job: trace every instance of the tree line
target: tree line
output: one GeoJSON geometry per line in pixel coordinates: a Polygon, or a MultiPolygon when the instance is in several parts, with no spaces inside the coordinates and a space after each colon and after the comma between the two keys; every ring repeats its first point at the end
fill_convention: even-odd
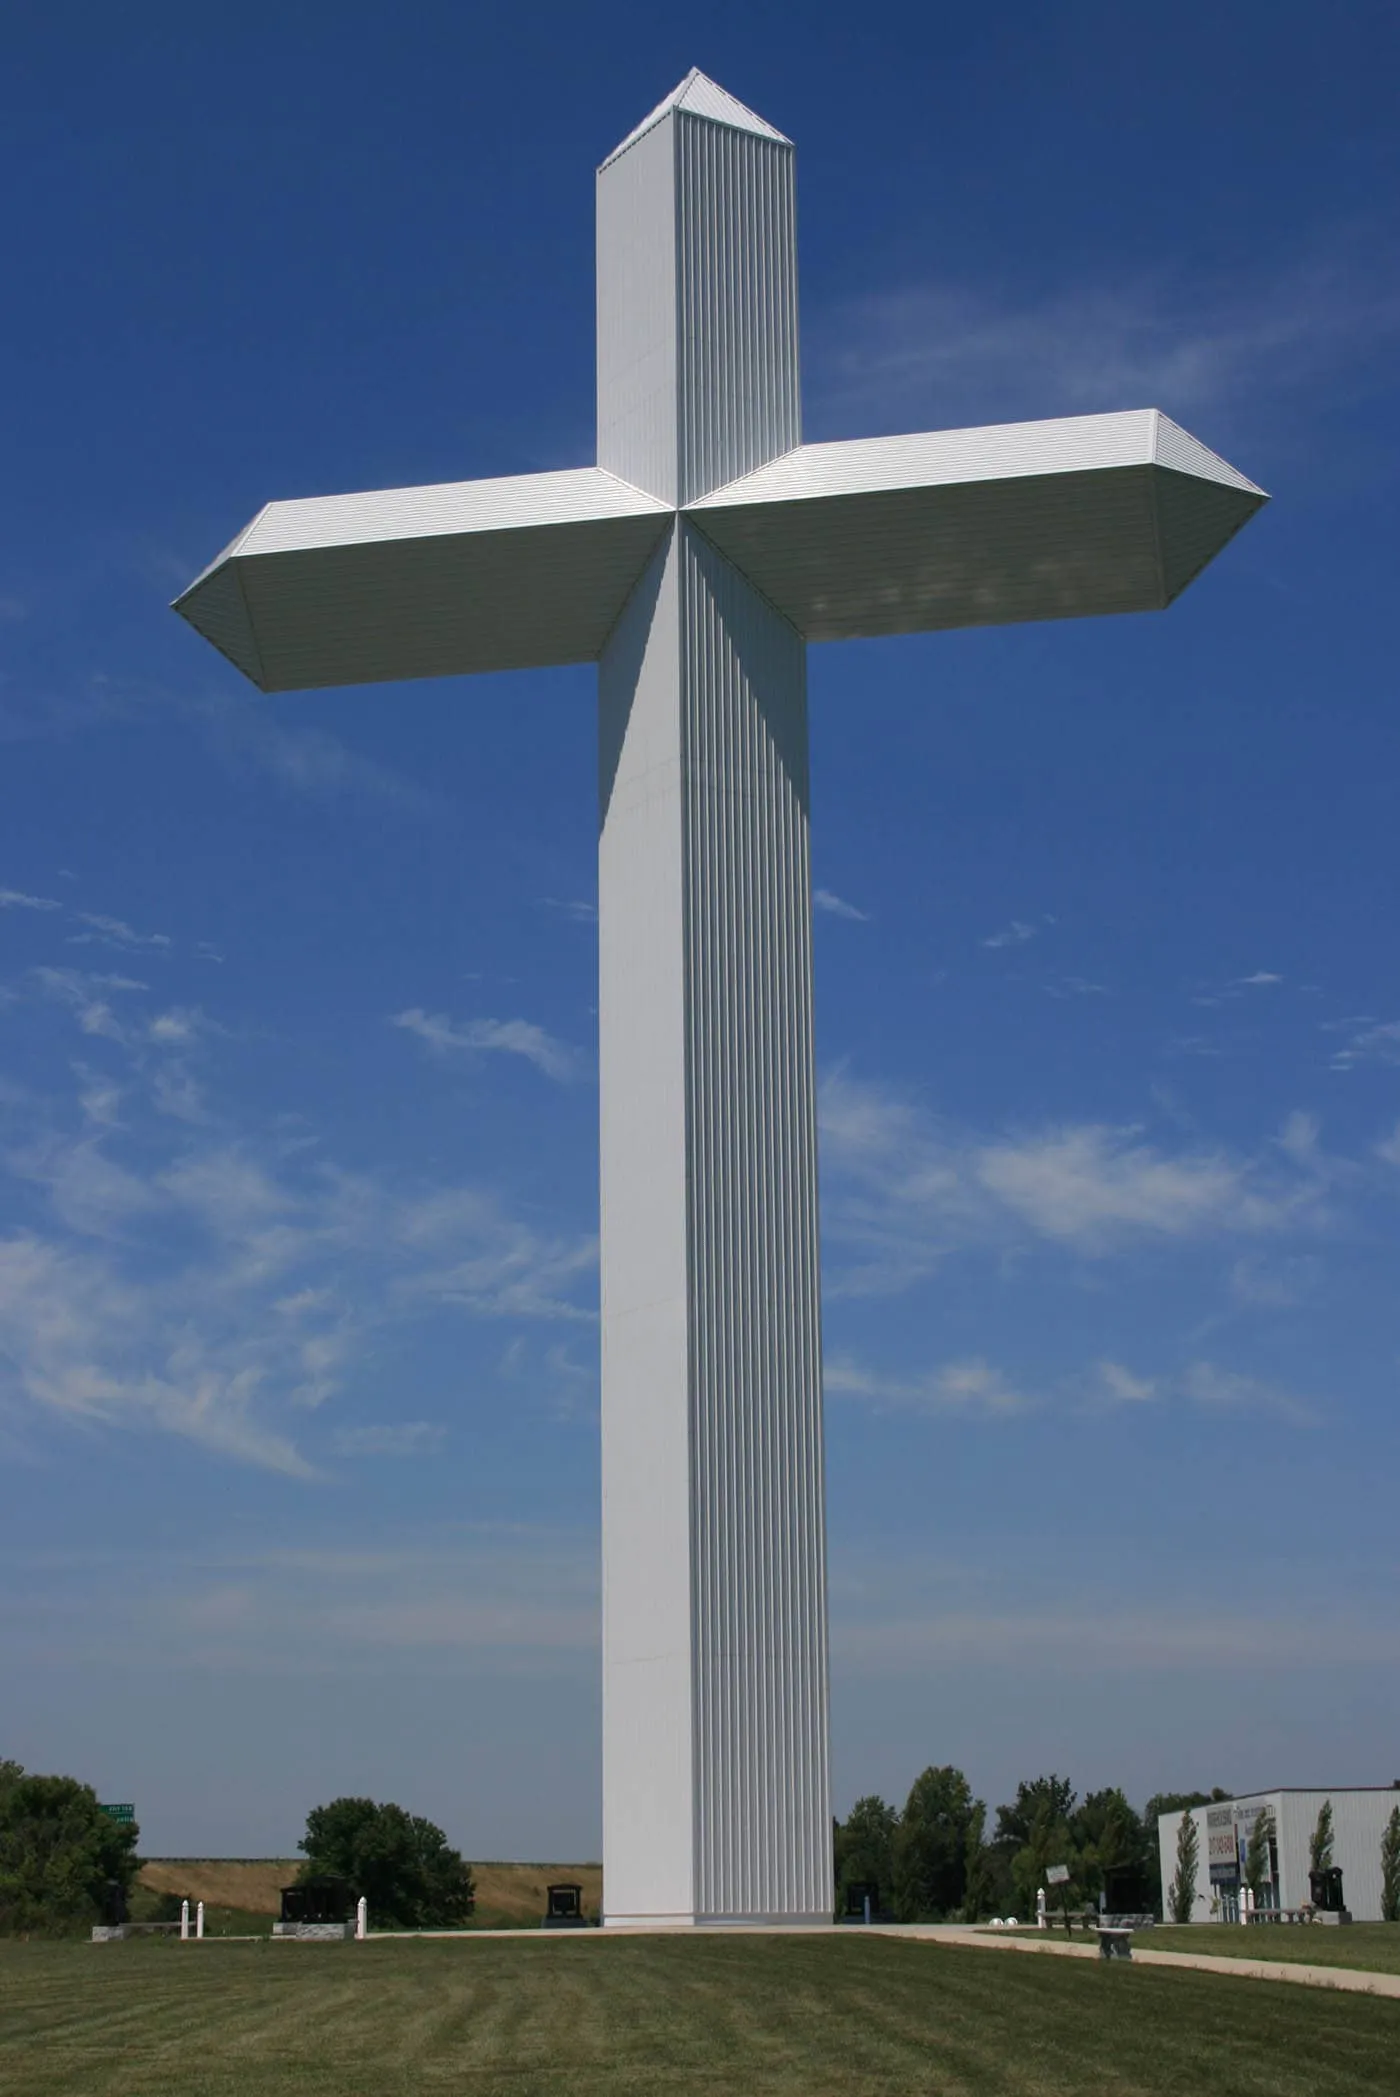
{"type": "Polygon", "coordinates": [[[1156,1823],[1162,1813],[1230,1796],[1223,1791],[1155,1795],[1139,1813],[1120,1788],[1110,1787],[1079,1797],[1071,1782],[1055,1773],[1019,1783],[1013,1802],[998,1807],[990,1827],[986,1804],[974,1796],[965,1774],[954,1766],[930,1767],[915,1779],[902,1810],[873,1795],[857,1800],[846,1820],[835,1824],[834,1839],[838,1913],[844,1909],[851,1886],[874,1883],[884,1909],[904,1921],[982,1920],[993,1915],[1034,1915],[1037,1894],[1051,1865],[1069,1869],[1068,1899],[1096,1903],[1101,1892],[1113,1912],[1162,1912],[1156,1823]]]}
{"type": "MultiPolygon", "coordinates": [[[[118,1821],[103,1809],[93,1788],[72,1777],[29,1773],[18,1762],[0,1759],[0,1935],[84,1935],[95,1924],[125,1920],[140,1871],[138,1824],[118,1821]]],[[[297,1880],[330,1877],[345,1881],[352,1899],[366,1898],[375,1925],[382,1928],[457,1927],[472,1915],[475,1889],[471,1870],[435,1824],[396,1805],[344,1796],[311,1810],[299,1848],[305,1855],[297,1880]]],[[[160,1912],[179,1913],[179,1895],[155,1903],[160,1912]]]]}
{"type": "MultiPolygon", "coordinates": [[[[1156,1826],[1161,1814],[1230,1798],[1225,1790],[1155,1795],[1139,1813],[1116,1786],[1078,1796],[1070,1781],[1054,1774],[1023,1782],[992,1823],[961,1769],[930,1766],[915,1780],[902,1810],[873,1795],[858,1799],[845,1820],[833,1823],[838,1914],[854,1885],[876,1886],[880,1906],[903,1920],[983,1920],[998,1913],[1031,1916],[1050,1865],[1069,1870],[1068,1898],[1095,1903],[1101,1891],[1112,1911],[1170,1913],[1175,1920],[1191,1920],[1199,1851],[1195,1820],[1182,1821],[1173,1876],[1162,1887],[1156,1826]]],[[[106,1814],[92,1788],[73,1778],[27,1772],[17,1762],[0,1759],[0,1935],[79,1933],[125,1909],[139,1873],[139,1828],[106,1814]]],[[[375,1926],[401,1928],[462,1926],[474,1912],[473,1872],[435,1824],[392,1803],[343,1796],[308,1813],[299,1878],[334,1876],[367,1901],[375,1926]]],[[[1382,1838],[1383,1916],[1400,1923],[1400,1808],[1397,1803],[1382,1838]]],[[[1251,1831],[1244,1876],[1257,1893],[1266,1875],[1270,1821],[1261,1813],[1251,1831]]],[[[1314,1870],[1332,1861],[1331,1802],[1321,1811],[1309,1851],[1314,1870]]]]}
{"type": "MultiPolygon", "coordinates": [[[[1156,1794],[1138,1812],[1120,1788],[1110,1787],[1079,1797],[1070,1781],[1055,1773],[1019,1783],[1013,1802],[1000,1806],[990,1827],[985,1803],[974,1796],[965,1774],[954,1766],[935,1766],[916,1777],[902,1810],[873,1795],[858,1799],[845,1820],[834,1823],[834,1857],[838,1914],[846,1909],[851,1888],[875,1885],[881,1908],[902,1921],[980,1921],[994,1915],[1034,1916],[1037,1895],[1053,1865],[1068,1869],[1064,1898],[1076,1904],[1103,1902],[1111,1912],[1167,1915],[1180,1922],[1192,1920],[1200,1843],[1193,1818],[1181,1821],[1173,1876],[1162,1886],[1157,1825],[1162,1814],[1228,1800],[1234,1795],[1224,1789],[1156,1794]]],[[[1400,1804],[1393,1810],[1381,1842],[1384,1920],[1400,1922],[1400,1804]]],[[[1245,1859],[1245,1881],[1258,1896],[1269,1872],[1270,1817],[1257,1815],[1245,1859]]],[[[1310,1845],[1313,1870],[1332,1862],[1331,1802],[1323,1807],[1310,1845]]]]}

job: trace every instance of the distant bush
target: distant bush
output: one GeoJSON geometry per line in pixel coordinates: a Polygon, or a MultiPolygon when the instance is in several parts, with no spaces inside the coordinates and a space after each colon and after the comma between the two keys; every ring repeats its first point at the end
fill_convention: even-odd
{"type": "Polygon", "coordinates": [[[378,1804],[367,1798],[344,1797],[311,1810],[300,1848],[307,1858],[298,1879],[326,1876],[348,1880],[356,1896],[367,1900],[372,1927],[449,1928],[465,1923],[473,1910],[475,1888],[471,1871],[437,1826],[392,1803],[378,1804]]]}
{"type": "Polygon", "coordinates": [[[0,1934],[79,1934],[107,1917],[111,1888],[124,1904],[138,1871],[136,1848],[139,1832],[134,1823],[120,1824],[102,1810],[93,1788],[69,1777],[36,1775],[13,1761],[0,1761],[0,1934]]]}

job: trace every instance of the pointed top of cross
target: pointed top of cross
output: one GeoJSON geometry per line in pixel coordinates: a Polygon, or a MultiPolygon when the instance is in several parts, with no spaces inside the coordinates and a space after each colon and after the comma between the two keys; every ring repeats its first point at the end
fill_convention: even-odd
{"type": "Polygon", "coordinates": [[[672,111],[677,110],[784,144],[790,143],[785,136],[696,68],[692,68],[675,89],[667,96],[627,135],[601,165],[606,167],[672,111]]]}

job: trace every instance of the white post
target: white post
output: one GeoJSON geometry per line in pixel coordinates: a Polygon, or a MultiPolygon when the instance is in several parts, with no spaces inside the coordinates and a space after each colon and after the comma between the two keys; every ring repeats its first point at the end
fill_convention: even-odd
{"type": "Polygon", "coordinates": [[[1044,1886],[1037,1889],[1036,1900],[1036,1906],[1037,1928],[1044,1931],[1047,1927],[1047,1892],[1044,1886]]]}
{"type": "Polygon", "coordinates": [[[181,1941],[188,1941],[190,1926],[190,1904],[188,1899],[183,1899],[181,1909],[180,1932],[181,1941]]]}
{"type": "Polygon", "coordinates": [[[356,1914],[356,1939],[363,1942],[367,1937],[367,1899],[362,1895],[358,1900],[356,1914]]]}
{"type": "Polygon", "coordinates": [[[197,1903],[196,1916],[196,1940],[203,1940],[205,1924],[205,1903],[201,1900],[197,1903]]]}

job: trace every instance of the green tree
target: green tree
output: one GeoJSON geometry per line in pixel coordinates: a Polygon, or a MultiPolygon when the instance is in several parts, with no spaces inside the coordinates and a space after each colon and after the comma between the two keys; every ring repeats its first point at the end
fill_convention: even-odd
{"type": "Polygon", "coordinates": [[[1085,1893],[1104,1892],[1108,1907],[1116,1912],[1138,1911],[1153,1900],[1153,1876],[1143,1823],[1120,1788],[1111,1787],[1088,1795],[1073,1816],[1070,1824],[1073,1846],[1079,1861],[1079,1881],[1085,1893]]]}
{"type": "Polygon", "coordinates": [[[1329,1869],[1333,1864],[1334,1841],[1333,1812],[1331,1800],[1327,1798],[1321,1808],[1310,1841],[1310,1871],[1317,1872],[1329,1869]]]}
{"type": "Polygon", "coordinates": [[[1196,1881],[1199,1859],[1199,1832],[1193,1811],[1184,1809],[1178,1830],[1176,1850],[1176,1870],[1170,1889],[1170,1912],[1173,1923],[1184,1924],[1192,1922],[1196,1896],[1196,1881]]]}
{"type": "Polygon", "coordinates": [[[1382,1921],[1400,1923],[1400,1804],[1392,1810],[1382,1835],[1380,1850],[1382,1885],[1382,1921]]]}
{"type": "Polygon", "coordinates": [[[139,1869],[136,1848],[139,1832],[135,1824],[120,1824],[103,1812],[93,1788],[69,1777],[27,1773],[17,1761],[0,1761],[0,1933],[66,1934],[82,1931],[105,1918],[108,1889],[115,1884],[125,1900],[139,1869]]]}
{"type": "Polygon", "coordinates": [[[298,1847],[307,1854],[298,1879],[322,1875],[346,1879],[357,1897],[365,1897],[373,1924],[406,1928],[455,1926],[467,1921],[474,1904],[474,1880],[460,1854],[449,1846],[442,1829],[392,1803],[378,1804],[367,1798],[342,1797],[309,1812],[306,1832],[298,1847]]]}
{"type": "Polygon", "coordinates": [[[995,1844],[1007,1862],[1020,1907],[1028,1914],[1035,1909],[1037,1888],[1045,1884],[1049,1866],[1063,1864],[1070,1869],[1070,1884],[1062,1889],[1061,1897],[1066,1906],[1073,1893],[1088,1891],[1081,1882],[1082,1862],[1071,1824],[1076,1794],[1070,1782],[1054,1774],[1019,1784],[1014,1804],[999,1807],[995,1844]]]}
{"type": "Polygon", "coordinates": [[[1246,1850],[1244,1881],[1258,1904],[1264,1887],[1271,1877],[1270,1842],[1276,1833],[1272,1813],[1266,1808],[1258,1813],[1251,1828],[1246,1850]]]}
{"type": "Polygon", "coordinates": [[[903,1920],[940,1919],[963,1905],[966,1886],[968,1837],[977,1806],[964,1773],[952,1766],[926,1768],[912,1786],[894,1841],[894,1889],[896,1910],[903,1920]]]}
{"type": "Polygon", "coordinates": [[[979,1800],[974,1803],[973,1814],[969,1822],[965,1846],[965,1867],[962,1911],[965,1921],[979,1921],[996,1911],[998,1877],[994,1853],[986,1841],[986,1806],[979,1800]]]}
{"type": "Polygon", "coordinates": [[[892,1897],[894,1880],[894,1845],[900,1817],[897,1810],[874,1794],[856,1800],[846,1821],[834,1826],[834,1869],[839,1911],[843,1910],[846,1887],[857,1882],[876,1883],[883,1903],[892,1897]]]}

